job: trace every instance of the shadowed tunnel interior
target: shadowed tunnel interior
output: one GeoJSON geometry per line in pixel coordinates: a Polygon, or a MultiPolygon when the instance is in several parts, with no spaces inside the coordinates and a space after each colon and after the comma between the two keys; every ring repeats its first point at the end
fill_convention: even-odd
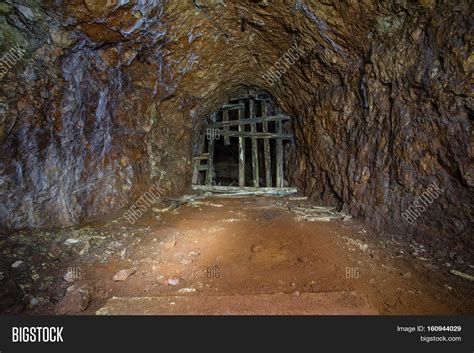
{"type": "MultiPolygon", "coordinates": [[[[396,288],[411,289],[404,281],[421,281],[419,291],[429,295],[419,312],[449,313],[454,310],[472,314],[472,304],[459,308],[473,284],[473,180],[472,3],[468,1],[403,1],[235,0],[25,1],[0,2],[1,71],[0,104],[0,214],[2,258],[0,272],[3,290],[0,309],[7,312],[36,311],[73,313],[99,310],[112,293],[122,293],[108,271],[130,270],[131,279],[152,266],[165,266],[163,274],[153,272],[151,293],[189,294],[210,288],[183,284],[186,277],[160,261],[177,261],[201,269],[215,266],[226,253],[216,254],[204,264],[183,255],[195,251],[186,242],[200,239],[193,231],[192,219],[202,219],[201,239],[211,250],[213,233],[232,237],[232,222],[240,224],[236,235],[244,245],[235,259],[269,260],[274,274],[307,264],[315,245],[329,250],[324,257],[330,263],[344,244],[362,253],[375,267],[367,265],[364,285],[356,285],[358,293],[380,313],[415,313],[417,299],[399,299],[396,288]],[[270,98],[268,116],[288,115],[280,134],[291,134],[291,138],[282,142],[282,178],[278,186],[278,138],[262,137],[257,143],[259,177],[252,173],[252,138],[245,139],[245,187],[268,187],[267,170],[273,187],[297,188],[298,195],[273,198],[228,199],[191,189],[193,184],[205,186],[207,172],[199,171],[193,181],[197,155],[198,144],[213,113],[236,101],[231,99],[242,87],[256,89],[270,98]],[[393,271],[386,300],[377,302],[377,290],[371,287],[384,271],[393,271]],[[153,250],[143,260],[160,262],[141,266],[137,249],[145,243],[153,250]],[[77,267],[88,275],[64,281],[63,274],[77,267]],[[93,275],[89,266],[110,261],[101,274],[93,275]],[[89,285],[87,298],[67,287],[89,285]],[[298,240],[298,234],[310,234],[312,229],[323,238],[298,240]],[[246,239],[264,234],[269,245],[246,239]],[[270,167],[266,167],[264,141],[268,141],[270,167]],[[272,239],[266,223],[279,224],[272,239]],[[431,286],[425,282],[435,273],[440,278],[431,286]],[[63,302],[72,291],[76,303],[63,302]],[[404,263],[380,266],[387,259],[404,263]],[[160,251],[178,252],[175,258],[160,251]],[[338,233],[338,244],[328,235],[338,233]],[[210,217],[193,214],[208,211],[210,217]],[[144,235],[140,241],[130,234],[144,235]],[[175,287],[175,276],[182,287],[175,287]]],[[[239,187],[239,135],[215,139],[213,172],[208,185],[239,187]]],[[[330,292],[330,276],[322,275],[310,286],[313,268],[295,282],[270,277],[266,290],[250,290],[248,294],[330,292]]],[[[255,127],[258,134],[276,134],[277,121],[271,121],[267,132],[260,120],[255,127]]],[[[334,260],[337,277],[356,265],[334,260]]],[[[244,129],[221,127],[222,131],[253,133],[251,122],[244,129]]],[[[337,280],[334,289],[352,291],[352,284],[337,280]]],[[[223,294],[239,293],[228,278],[223,294]]],[[[226,117],[219,113],[217,122],[237,119],[235,110],[226,117]]],[[[258,102],[254,118],[261,117],[263,106],[258,102]]]]}
{"type": "Polygon", "coordinates": [[[294,145],[294,137],[291,122],[291,117],[283,113],[275,103],[271,95],[266,91],[251,87],[241,86],[236,88],[229,97],[229,101],[207,117],[199,133],[193,137],[193,184],[228,186],[278,187],[287,187],[289,173],[284,162],[286,152],[287,159],[290,146],[294,145]]]}

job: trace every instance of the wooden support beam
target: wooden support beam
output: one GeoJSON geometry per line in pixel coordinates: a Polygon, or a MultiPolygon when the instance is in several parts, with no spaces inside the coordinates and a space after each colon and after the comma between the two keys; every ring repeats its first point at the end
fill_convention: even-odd
{"type": "Polygon", "coordinates": [[[222,186],[213,186],[197,185],[193,185],[192,189],[197,191],[208,192],[219,194],[252,195],[263,195],[267,194],[272,195],[284,195],[293,194],[298,192],[297,188],[291,187],[279,188],[271,187],[273,188],[265,187],[244,187],[222,186]]]}
{"type": "Polygon", "coordinates": [[[199,176],[199,168],[201,164],[201,160],[197,157],[202,156],[204,148],[206,135],[204,131],[203,133],[201,133],[199,137],[197,151],[195,152],[199,155],[196,157],[194,157],[193,170],[192,180],[192,184],[197,184],[199,176]]]}
{"type": "MultiPolygon", "coordinates": [[[[234,126],[241,125],[256,123],[263,123],[264,119],[261,117],[257,118],[251,119],[244,119],[240,121],[236,120],[233,120],[225,122],[219,122],[211,123],[206,126],[210,127],[214,127],[217,128],[234,126]]],[[[269,116],[265,119],[267,122],[280,121],[290,120],[290,117],[286,115],[277,115],[273,116],[269,116]]]]}
{"type": "MultiPolygon", "coordinates": [[[[244,188],[245,184],[245,139],[242,135],[239,138],[239,186],[244,188]]],[[[242,120],[244,116],[244,108],[238,110],[238,121],[242,120]]],[[[243,125],[239,125],[238,129],[239,129],[238,133],[242,133],[245,132],[245,126],[243,125]]]]}
{"type": "MultiPolygon", "coordinates": [[[[229,122],[229,110],[224,110],[223,113],[223,121],[224,123],[229,122]]],[[[230,145],[230,136],[226,135],[224,135],[224,144],[226,145],[230,145]]],[[[229,131],[229,127],[227,126],[225,126],[224,129],[225,132],[227,132],[229,131]]]]}
{"type": "Polygon", "coordinates": [[[254,98],[259,99],[258,96],[267,94],[264,92],[266,91],[257,90],[254,88],[245,88],[247,89],[242,89],[237,92],[234,92],[233,95],[229,96],[229,100],[232,101],[245,100],[249,99],[253,97],[254,98]]]}
{"type": "Polygon", "coordinates": [[[204,160],[208,159],[209,155],[209,153],[201,153],[203,154],[193,157],[194,160],[204,160]]]}
{"type": "Polygon", "coordinates": [[[203,134],[205,147],[205,137],[208,137],[208,152],[204,153],[204,148],[198,148],[199,153],[193,159],[194,167],[192,180],[195,185],[199,180],[200,171],[206,170],[205,182],[206,186],[212,186],[214,175],[214,151],[216,137],[224,136],[224,145],[228,150],[232,137],[237,137],[239,141],[239,147],[238,156],[234,155],[239,161],[239,187],[245,187],[246,182],[250,183],[255,188],[260,188],[259,174],[264,172],[259,170],[259,153],[258,149],[259,143],[258,139],[263,139],[263,153],[265,173],[265,186],[270,189],[273,185],[282,189],[284,181],[283,140],[293,140],[293,134],[283,134],[283,122],[291,118],[283,114],[277,107],[275,116],[268,116],[268,110],[270,98],[263,92],[251,87],[239,90],[234,96],[230,97],[231,103],[223,105],[218,112],[211,115],[209,121],[203,134]],[[246,181],[246,160],[246,138],[251,138],[252,174],[252,182],[246,181]],[[273,180],[272,151],[269,139],[276,139],[275,157],[276,178],[273,180]],[[256,117],[256,101],[262,105],[262,117],[256,117]],[[237,120],[230,120],[229,110],[237,110],[238,114],[237,120]],[[275,122],[276,131],[270,132],[269,122],[275,122]],[[217,115],[222,112],[222,121],[217,122],[217,115]],[[257,127],[261,122],[263,131],[259,133],[257,127]],[[229,129],[234,126],[238,126],[238,131],[229,129]],[[203,160],[207,160],[207,164],[201,165],[203,160]],[[248,103],[248,114],[246,110],[247,104],[246,99],[248,103]],[[250,126],[248,131],[246,125],[250,126]]]}
{"type": "MultiPolygon", "coordinates": [[[[212,184],[214,171],[213,164],[214,154],[215,134],[211,132],[210,137],[208,133],[208,152],[209,154],[207,164],[208,169],[207,170],[206,181],[206,185],[211,186],[212,184]]],[[[213,113],[211,116],[211,122],[215,122],[217,117],[217,113],[213,113]]]]}
{"type": "MultiPolygon", "coordinates": [[[[283,181],[284,175],[283,170],[283,141],[280,137],[276,141],[276,187],[280,188],[283,187],[283,181]]],[[[276,124],[277,134],[282,134],[282,122],[277,120],[276,124]]]]}
{"type": "MultiPolygon", "coordinates": [[[[265,171],[266,187],[272,187],[272,179],[271,160],[270,147],[270,143],[269,139],[264,139],[264,155],[265,171]]],[[[268,133],[268,123],[266,119],[267,115],[267,102],[265,101],[261,101],[262,109],[262,117],[264,120],[262,126],[263,124],[263,131],[264,133],[268,133]]]]}
{"type": "Polygon", "coordinates": [[[237,92],[234,92],[233,95],[229,96],[229,101],[239,101],[240,104],[243,100],[245,100],[249,99],[249,97],[248,90],[246,90],[242,89],[237,92]]]}
{"type": "Polygon", "coordinates": [[[269,132],[267,133],[262,132],[240,131],[230,131],[226,132],[223,130],[218,130],[220,131],[216,134],[220,134],[220,136],[241,137],[253,138],[258,139],[258,138],[269,139],[274,139],[291,140],[294,138],[292,134],[281,134],[269,132]]]}
{"type": "MultiPolygon", "coordinates": [[[[255,187],[259,187],[259,171],[258,165],[259,167],[258,158],[258,142],[256,137],[252,137],[252,160],[253,182],[253,186],[255,187]]],[[[253,98],[252,97],[249,101],[249,114],[251,119],[255,119],[255,102],[253,98]]],[[[251,126],[251,130],[252,134],[257,132],[256,123],[252,123],[251,126]]]]}
{"type": "Polygon", "coordinates": [[[239,103],[237,104],[225,104],[219,109],[222,111],[238,109],[241,109],[245,107],[245,104],[243,103],[239,103]]]}

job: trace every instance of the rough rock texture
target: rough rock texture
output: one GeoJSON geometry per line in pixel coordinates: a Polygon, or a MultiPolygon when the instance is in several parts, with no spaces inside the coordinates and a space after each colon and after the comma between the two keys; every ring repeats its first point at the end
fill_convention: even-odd
{"type": "Polygon", "coordinates": [[[115,211],[137,199],[159,176],[168,195],[184,192],[190,184],[192,139],[205,115],[227,100],[227,95],[239,84],[254,85],[268,90],[285,111],[294,117],[295,144],[287,152],[291,183],[299,187],[305,194],[325,204],[336,205],[382,229],[425,235],[424,239],[455,239],[457,244],[472,245],[473,194],[472,101],[472,6],[469,1],[398,0],[330,1],[302,0],[280,1],[162,0],[23,1],[0,2],[2,53],[19,42],[26,43],[26,55],[2,78],[0,91],[1,109],[0,220],[5,227],[45,227],[70,225],[115,211]],[[435,180],[445,191],[412,226],[402,220],[401,213],[435,180]],[[272,86],[261,77],[295,43],[306,53],[272,86]]]}
{"type": "Polygon", "coordinates": [[[62,300],[57,304],[56,312],[60,315],[75,314],[79,313],[85,310],[89,304],[91,297],[92,288],[88,285],[73,285],[67,288],[66,293],[62,300]]]}

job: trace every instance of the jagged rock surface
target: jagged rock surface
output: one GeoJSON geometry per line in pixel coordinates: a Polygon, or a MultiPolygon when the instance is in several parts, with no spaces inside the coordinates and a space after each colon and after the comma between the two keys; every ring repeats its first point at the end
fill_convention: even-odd
{"type": "Polygon", "coordinates": [[[160,177],[167,194],[180,194],[190,185],[192,141],[204,116],[227,100],[227,95],[239,84],[255,85],[269,91],[284,111],[294,117],[295,144],[286,151],[290,181],[308,196],[327,205],[336,206],[383,229],[401,231],[437,241],[443,237],[472,247],[473,192],[472,104],[472,4],[468,1],[328,1],[306,0],[282,1],[221,1],[217,0],[171,1],[146,0],[116,1],[24,1],[5,1],[0,4],[2,53],[17,43],[25,43],[26,55],[2,78],[0,91],[1,111],[0,132],[2,160],[0,164],[1,222],[6,227],[43,227],[71,225],[115,211],[137,198],[160,177]],[[403,222],[401,214],[433,180],[446,190],[419,219],[415,228],[403,222]],[[295,43],[306,53],[272,86],[261,77],[295,43]]]}

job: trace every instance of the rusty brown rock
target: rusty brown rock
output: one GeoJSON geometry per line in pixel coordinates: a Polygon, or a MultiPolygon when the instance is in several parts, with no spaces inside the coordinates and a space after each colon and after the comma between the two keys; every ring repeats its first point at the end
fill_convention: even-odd
{"type": "Polygon", "coordinates": [[[66,294],[61,301],[57,304],[56,312],[61,315],[76,314],[86,310],[89,304],[91,296],[91,288],[87,285],[76,285],[76,284],[67,288],[66,294]]]}
{"type": "Polygon", "coordinates": [[[153,6],[151,2],[75,1],[57,7],[52,1],[19,1],[34,13],[35,23],[14,6],[3,9],[8,22],[0,24],[6,40],[1,47],[3,53],[18,42],[26,42],[26,55],[3,76],[0,91],[1,187],[0,223],[6,227],[44,227],[73,225],[117,210],[137,199],[162,175],[161,185],[168,195],[183,193],[190,185],[192,144],[204,116],[226,101],[228,94],[240,84],[253,85],[268,90],[283,110],[294,117],[295,145],[287,147],[288,179],[313,200],[338,207],[382,229],[409,235],[421,234],[427,243],[437,238],[463,244],[473,250],[472,227],[473,212],[472,81],[473,56],[470,49],[472,7],[468,1],[427,1],[409,2],[364,0],[356,2],[301,0],[293,2],[199,1],[172,1],[153,6]],[[446,190],[420,217],[414,227],[403,221],[401,215],[433,180],[446,190]],[[272,85],[261,76],[295,43],[305,53],[272,85]]]}

